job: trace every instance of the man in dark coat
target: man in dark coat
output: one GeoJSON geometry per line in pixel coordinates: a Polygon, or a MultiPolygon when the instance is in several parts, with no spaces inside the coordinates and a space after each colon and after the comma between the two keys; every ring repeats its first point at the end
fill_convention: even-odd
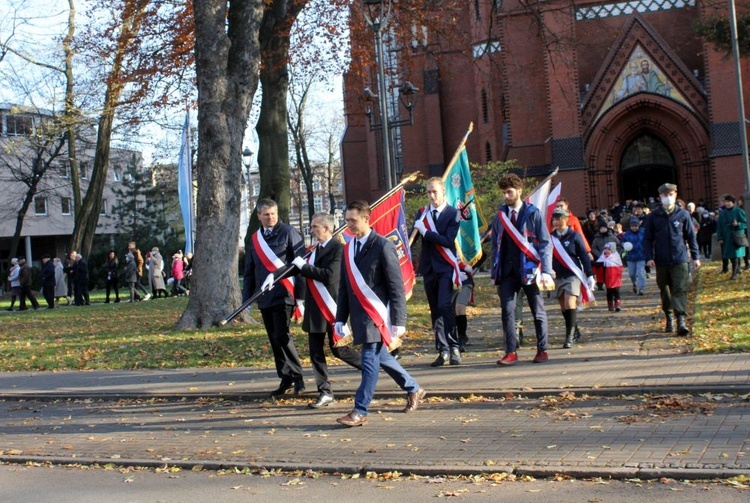
{"type": "Polygon", "coordinates": [[[444,181],[437,176],[427,180],[426,190],[430,204],[422,208],[416,218],[414,227],[422,237],[422,245],[419,262],[419,271],[423,277],[424,286],[429,306],[438,357],[431,365],[435,367],[441,366],[449,360],[451,365],[458,365],[461,361],[460,350],[456,327],[456,320],[452,300],[454,286],[460,287],[460,273],[458,266],[455,241],[459,230],[459,220],[457,210],[446,202],[446,193],[444,181]]]}
{"type": "Polygon", "coordinates": [[[318,213],[313,216],[310,228],[311,234],[318,242],[308,261],[300,257],[295,257],[293,263],[299,271],[300,280],[306,280],[305,307],[302,329],[308,333],[309,353],[319,395],[315,403],[308,404],[312,409],[330,404],[334,400],[329,377],[324,348],[326,340],[333,355],[351,366],[362,370],[360,352],[347,344],[336,348],[333,337],[333,323],[335,319],[337,307],[334,301],[338,298],[343,244],[332,236],[334,221],[331,215],[326,213],[318,213]]]}
{"type": "Polygon", "coordinates": [[[89,269],[87,263],[80,254],[75,254],[75,263],[73,267],[73,275],[75,299],[75,305],[77,306],[90,305],[90,300],[88,287],[89,279],[89,269]]]}
{"type": "Polygon", "coordinates": [[[389,352],[386,342],[405,333],[407,313],[403,279],[396,249],[392,242],[370,228],[370,208],[368,202],[354,201],[347,205],[345,217],[347,226],[354,237],[345,247],[338,296],[335,332],[343,336],[344,325],[350,320],[355,344],[361,344],[362,381],[356,392],[353,411],[336,421],[348,427],[361,426],[367,422],[367,409],[372,399],[378,379],[379,370],[381,366],[407,394],[405,413],[415,411],[426,393],[389,352]]]}
{"type": "Polygon", "coordinates": [[[49,254],[46,254],[42,256],[41,282],[43,295],[48,305],[48,309],[53,309],[54,307],[55,288],[56,284],[55,275],[55,267],[49,254]]]}
{"type": "Polygon", "coordinates": [[[32,280],[30,268],[26,262],[25,258],[21,257],[18,261],[20,268],[19,274],[20,290],[21,288],[20,297],[20,302],[19,311],[23,311],[29,309],[26,305],[26,299],[29,299],[35,311],[39,308],[39,304],[32,292],[31,288],[32,280]]]}
{"type": "Polygon", "coordinates": [[[262,225],[252,237],[251,245],[246,252],[243,289],[243,301],[249,299],[259,287],[266,292],[258,299],[258,304],[273,352],[277,373],[281,380],[279,387],[270,393],[272,397],[284,395],[293,388],[295,394],[302,393],[305,388],[300,359],[289,331],[291,317],[294,311],[302,305],[304,297],[304,281],[294,281],[290,278],[273,283],[274,279],[272,273],[281,267],[292,262],[295,257],[301,257],[304,253],[303,239],[299,232],[291,226],[279,221],[277,203],[269,199],[262,199],[257,204],[257,215],[262,225]]]}
{"type": "Polygon", "coordinates": [[[695,231],[690,213],[676,205],[677,189],[676,184],[666,183],[659,187],[661,205],[648,215],[644,223],[644,249],[646,262],[648,267],[656,268],[656,282],[660,290],[662,307],[666,318],[665,332],[669,333],[674,331],[674,324],[676,316],[678,336],[687,336],[690,331],[687,325],[687,292],[691,281],[688,262],[692,256],[693,265],[696,270],[701,266],[695,231]]]}

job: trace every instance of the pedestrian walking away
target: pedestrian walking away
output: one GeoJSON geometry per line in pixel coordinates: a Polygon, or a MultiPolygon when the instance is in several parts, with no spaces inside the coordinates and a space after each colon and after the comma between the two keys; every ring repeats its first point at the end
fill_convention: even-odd
{"type": "Polygon", "coordinates": [[[338,423],[350,427],[361,426],[367,422],[368,408],[372,400],[381,368],[407,393],[405,413],[416,411],[426,392],[388,351],[388,345],[392,344],[393,338],[401,337],[406,331],[406,303],[403,280],[396,250],[392,242],[376,233],[370,226],[370,205],[363,201],[353,201],[347,205],[345,216],[346,224],[353,237],[344,249],[334,331],[344,337],[344,325],[350,320],[354,343],[362,346],[361,350],[362,378],[355,395],[354,408],[350,413],[338,419],[338,423]]]}

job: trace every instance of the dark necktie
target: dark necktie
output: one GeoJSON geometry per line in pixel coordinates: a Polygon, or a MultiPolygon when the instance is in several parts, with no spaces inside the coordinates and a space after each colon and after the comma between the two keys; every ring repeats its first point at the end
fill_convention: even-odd
{"type": "Polygon", "coordinates": [[[438,211],[435,209],[433,209],[432,212],[432,218],[434,223],[436,223],[438,218],[438,211]]]}
{"type": "Polygon", "coordinates": [[[269,237],[271,234],[272,229],[270,228],[266,228],[264,231],[264,235],[265,237],[269,237]]]}
{"type": "Polygon", "coordinates": [[[354,256],[356,259],[358,255],[359,255],[361,247],[361,243],[358,239],[356,240],[355,241],[355,252],[354,256]]]}
{"type": "Polygon", "coordinates": [[[510,220],[513,225],[516,226],[517,220],[517,214],[515,209],[514,208],[511,212],[511,218],[510,220]]]}

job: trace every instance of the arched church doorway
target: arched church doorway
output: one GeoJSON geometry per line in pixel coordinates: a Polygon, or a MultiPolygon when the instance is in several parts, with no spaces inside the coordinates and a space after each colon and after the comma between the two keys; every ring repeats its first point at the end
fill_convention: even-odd
{"type": "Polygon", "coordinates": [[[666,144],[656,137],[650,134],[644,134],[634,139],[627,147],[622,154],[620,165],[621,189],[621,196],[623,201],[628,199],[644,201],[651,197],[656,197],[659,185],[668,182],[674,183],[677,179],[676,167],[673,154],[666,144]]]}

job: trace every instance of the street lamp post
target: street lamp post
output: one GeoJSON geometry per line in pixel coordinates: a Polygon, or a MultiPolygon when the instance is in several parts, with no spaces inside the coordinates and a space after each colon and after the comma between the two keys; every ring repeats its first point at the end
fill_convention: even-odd
{"type": "Polygon", "coordinates": [[[735,4],[735,0],[729,0],[730,28],[733,54],[736,72],[739,121],[741,148],[746,185],[743,199],[746,212],[750,201],[750,163],[748,150],[747,133],[746,135],[747,128],[745,116],[740,57],[737,33],[737,20],[735,4]]]}
{"type": "Polygon", "coordinates": [[[251,160],[253,153],[249,148],[250,147],[245,147],[242,152],[243,164],[245,166],[247,173],[246,183],[247,199],[247,206],[246,213],[248,218],[250,218],[253,210],[251,202],[252,191],[251,174],[251,160]]]}
{"type": "Polygon", "coordinates": [[[382,155],[386,186],[389,191],[393,186],[395,177],[392,170],[391,155],[391,143],[388,113],[386,96],[385,63],[383,57],[383,50],[382,33],[386,29],[391,10],[391,0],[363,0],[363,8],[365,20],[374,33],[378,68],[378,78],[379,110],[383,127],[381,136],[382,140],[382,155]]]}

